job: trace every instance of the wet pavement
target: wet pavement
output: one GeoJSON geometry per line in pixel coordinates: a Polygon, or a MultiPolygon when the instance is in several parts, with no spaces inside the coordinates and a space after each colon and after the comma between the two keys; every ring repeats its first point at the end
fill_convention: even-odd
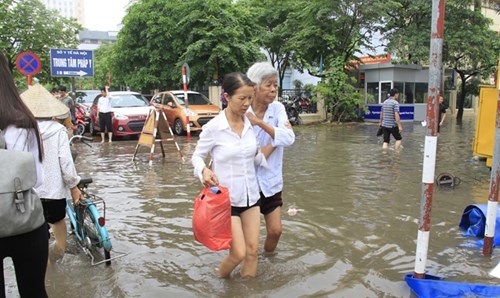
{"type": "MultiPolygon", "coordinates": [[[[149,148],[141,146],[134,163],[132,157],[137,143],[136,139],[100,144],[96,138],[92,148],[76,143],[79,153],[76,165],[81,176],[95,179],[89,190],[104,198],[107,204],[107,225],[115,250],[129,253],[124,257],[113,261],[111,267],[99,266],[93,267],[70,235],[66,257],[48,269],[47,286],[50,297],[214,297],[413,297],[404,280],[405,273],[413,273],[420,206],[423,152],[425,129],[417,122],[404,124],[403,150],[382,150],[381,140],[376,137],[377,125],[368,123],[345,125],[324,124],[295,126],[296,143],[285,151],[284,177],[285,181],[283,215],[284,232],[276,254],[260,255],[257,278],[218,279],[215,272],[226,251],[212,252],[194,241],[191,229],[192,203],[202,186],[194,176],[190,161],[198,136],[176,138],[186,161],[182,161],[172,141],[165,142],[166,158],[161,157],[161,150],[157,147],[152,165],[148,164],[149,148]],[[304,209],[293,217],[286,213],[289,208],[304,209]]],[[[475,131],[475,115],[466,113],[462,127],[455,124],[452,116],[442,129],[438,147],[436,174],[448,173],[462,180],[456,188],[435,188],[427,268],[428,272],[455,281],[495,284],[499,281],[487,275],[500,260],[494,250],[492,259],[482,257],[480,248],[469,245],[473,240],[464,238],[458,226],[462,212],[469,203],[486,203],[489,186],[489,171],[484,162],[472,159],[472,144],[475,131]]],[[[16,297],[17,291],[10,261],[4,261],[8,296],[16,297]]],[[[261,248],[265,230],[261,225],[261,248]]]]}

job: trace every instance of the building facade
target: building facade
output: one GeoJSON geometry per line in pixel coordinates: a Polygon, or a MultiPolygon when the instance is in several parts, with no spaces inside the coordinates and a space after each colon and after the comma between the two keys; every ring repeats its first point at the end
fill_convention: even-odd
{"type": "Polygon", "coordinates": [[[44,5],[49,9],[56,10],[60,13],[60,15],[66,18],[74,18],[80,25],[84,26],[85,18],[85,11],[84,0],[43,0],[44,5]]]}

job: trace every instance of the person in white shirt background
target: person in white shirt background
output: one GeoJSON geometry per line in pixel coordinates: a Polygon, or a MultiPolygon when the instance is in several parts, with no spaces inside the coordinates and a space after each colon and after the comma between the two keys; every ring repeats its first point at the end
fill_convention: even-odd
{"type": "Polygon", "coordinates": [[[219,115],[203,126],[192,160],[195,175],[199,178],[205,187],[220,185],[227,187],[229,191],[231,203],[231,217],[232,239],[229,255],[223,259],[219,267],[219,276],[225,278],[230,277],[232,271],[241,263],[240,275],[254,277],[257,272],[260,220],[260,202],[259,187],[257,182],[255,165],[265,165],[266,162],[264,156],[260,151],[251,123],[245,115],[251,104],[255,93],[254,83],[243,73],[230,73],[225,76],[222,85],[228,105],[219,115]],[[212,161],[213,170],[206,167],[205,158],[210,154],[212,161]]]}
{"type": "Polygon", "coordinates": [[[264,216],[266,227],[266,238],[264,244],[264,251],[268,253],[274,252],[278,244],[282,231],[281,215],[283,180],[282,171],[284,147],[292,145],[295,140],[295,136],[287,116],[285,108],[282,103],[275,101],[278,88],[278,72],[269,62],[259,62],[252,65],[247,71],[247,75],[256,85],[256,94],[251,106],[247,115],[253,126],[254,133],[255,133],[262,151],[266,157],[269,168],[261,167],[257,167],[257,178],[260,189],[261,207],[261,212],[264,216]]]}
{"type": "Polygon", "coordinates": [[[111,102],[113,98],[109,95],[108,86],[106,86],[101,88],[101,96],[98,100],[98,107],[99,115],[98,113],[99,120],[101,139],[101,143],[104,143],[105,139],[105,131],[107,128],[107,131],[110,144],[112,141],[113,130],[112,125],[112,116],[111,118],[112,107],[111,102]]]}

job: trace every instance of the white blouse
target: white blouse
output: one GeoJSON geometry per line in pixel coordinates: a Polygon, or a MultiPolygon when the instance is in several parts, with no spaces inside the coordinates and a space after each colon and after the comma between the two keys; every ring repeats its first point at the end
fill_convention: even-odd
{"type": "Polygon", "coordinates": [[[111,103],[112,97],[111,95],[106,96],[101,96],[98,100],[98,109],[100,113],[108,113],[112,111],[112,107],[111,103]]]}
{"type": "Polygon", "coordinates": [[[257,182],[255,168],[256,163],[265,165],[265,159],[258,146],[250,121],[244,116],[244,126],[241,137],[230,128],[225,112],[221,112],[220,114],[204,125],[200,134],[198,143],[192,157],[192,161],[195,176],[202,180],[202,171],[206,166],[205,160],[210,153],[213,161],[212,168],[218,178],[220,185],[227,187],[230,193],[231,205],[235,207],[248,207],[253,205],[260,199],[259,188],[257,182]]]}
{"type": "Polygon", "coordinates": [[[44,151],[44,158],[42,163],[44,174],[44,183],[36,189],[40,198],[49,199],[62,199],[70,196],[69,189],[76,186],[79,182],[80,178],[77,173],[71,153],[66,128],[62,125],[55,121],[49,120],[46,121],[38,120],[38,122],[43,141],[44,151]]]}
{"type": "MultiPolygon", "coordinates": [[[[257,167],[257,176],[260,189],[265,196],[269,197],[283,190],[283,179],[282,174],[284,147],[292,145],[295,140],[295,135],[292,129],[284,127],[288,123],[289,123],[285,108],[282,103],[275,101],[269,105],[262,120],[269,125],[274,127],[274,139],[258,125],[253,126],[253,129],[261,148],[270,143],[276,148],[267,160],[268,168],[261,166],[257,167]]],[[[249,111],[253,112],[250,106],[249,111]]]]}

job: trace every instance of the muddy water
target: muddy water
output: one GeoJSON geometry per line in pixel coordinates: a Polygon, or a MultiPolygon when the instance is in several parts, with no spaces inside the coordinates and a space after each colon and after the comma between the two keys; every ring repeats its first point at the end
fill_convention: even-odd
{"type": "MultiPolygon", "coordinates": [[[[213,252],[194,242],[191,229],[191,217],[194,198],[200,190],[200,183],[193,177],[190,159],[197,139],[177,138],[186,162],[182,161],[172,143],[166,143],[166,157],[162,158],[158,147],[152,167],[148,163],[148,148],[141,147],[135,162],[131,161],[137,140],[124,140],[102,145],[95,143],[92,148],[77,144],[80,153],[76,165],[82,176],[91,177],[95,180],[90,189],[107,201],[107,223],[115,250],[128,253],[125,257],[115,260],[111,267],[99,266],[93,267],[70,235],[68,252],[62,261],[49,268],[47,276],[48,291],[51,297],[173,297],[350,297],[413,297],[404,280],[404,274],[413,272],[420,207],[424,130],[419,123],[404,123],[403,150],[382,150],[373,123],[339,126],[327,124],[295,127],[296,144],[286,150],[284,171],[285,180],[283,216],[284,232],[276,255],[260,255],[258,274],[254,279],[235,277],[225,281],[216,277],[215,270],[227,252],[213,252]],[[285,212],[290,208],[305,209],[292,217],[285,212]]],[[[458,224],[463,210],[468,204],[486,202],[489,185],[489,171],[482,162],[471,159],[475,123],[473,115],[466,115],[463,126],[456,126],[451,119],[442,130],[438,148],[436,174],[449,173],[461,179],[460,185],[453,189],[435,189],[432,222],[427,268],[429,273],[445,276],[450,280],[491,284],[497,283],[487,275],[500,259],[494,256],[491,260],[481,257],[480,248],[470,247],[471,240],[462,237],[458,224]]],[[[17,292],[10,262],[4,262],[8,295],[15,296],[17,292]]]]}

